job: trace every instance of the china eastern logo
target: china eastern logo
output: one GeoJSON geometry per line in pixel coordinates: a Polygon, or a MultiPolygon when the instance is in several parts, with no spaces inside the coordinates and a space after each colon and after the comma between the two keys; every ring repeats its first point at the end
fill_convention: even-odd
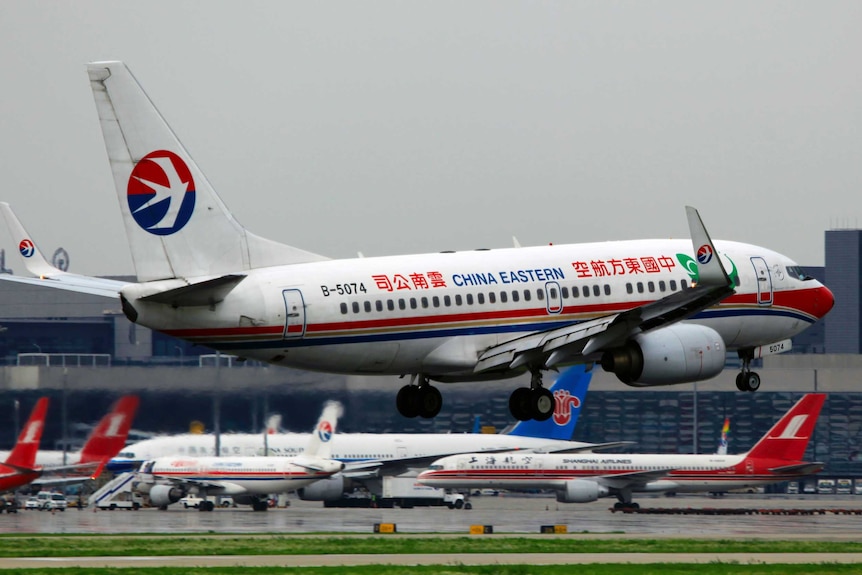
{"type": "Polygon", "coordinates": [[[194,210],[195,202],[195,186],[190,170],[184,161],[175,153],[164,150],[158,150],[145,155],[135,166],[129,178],[127,190],[127,199],[132,216],[140,227],[146,231],[155,235],[170,235],[180,230],[188,223],[194,210]]]}
{"type": "MultiPolygon", "coordinates": [[[[699,280],[699,273],[697,265],[699,260],[703,265],[707,263],[712,259],[713,255],[712,249],[708,245],[704,245],[697,252],[697,260],[685,254],[676,254],[677,259],[688,274],[692,283],[696,284],[699,280]]],[[[719,254],[723,261],[729,277],[734,288],[739,286],[739,280],[738,271],[736,266],[732,259],[725,255],[719,254]]]]}
{"type": "Polygon", "coordinates": [[[327,421],[322,421],[319,425],[317,430],[318,436],[321,441],[325,443],[331,439],[333,432],[333,428],[331,423],[327,421]]]}
{"type": "Polygon", "coordinates": [[[35,245],[31,240],[27,239],[23,239],[19,244],[19,251],[22,256],[26,258],[32,257],[35,253],[35,245]]]}

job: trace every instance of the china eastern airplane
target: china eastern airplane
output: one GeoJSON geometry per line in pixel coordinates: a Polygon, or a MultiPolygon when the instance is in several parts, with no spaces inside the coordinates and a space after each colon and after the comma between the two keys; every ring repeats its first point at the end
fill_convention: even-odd
{"type": "Polygon", "coordinates": [[[442,405],[442,395],[431,382],[482,381],[531,373],[530,386],[516,389],[510,396],[510,410],[516,419],[548,419],[554,411],[554,398],[542,384],[543,372],[569,364],[598,364],[631,386],[665,385],[710,379],[723,371],[726,351],[736,351],[743,362],[735,383],[740,390],[757,390],[761,378],[749,368],[753,358],[790,350],[791,338],[825,315],[833,305],[832,293],[786,256],[764,247],[729,241],[712,242],[695,208],[686,208],[691,240],[639,240],[336,260],[256,236],[238,223],[126,66],[117,61],[89,63],[88,71],[138,281],[127,283],[63,272],[49,265],[7,205],[2,210],[32,279],[0,274],[0,278],[119,298],[126,317],[140,325],[230,354],[294,368],[351,374],[411,376],[396,396],[398,411],[406,417],[435,417],[442,405]]]}
{"type": "MultiPolygon", "coordinates": [[[[269,494],[284,493],[302,488],[340,472],[345,468],[345,463],[331,458],[331,442],[342,407],[339,403],[331,402],[326,405],[309,440],[306,452],[292,457],[276,456],[244,457],[194,457],[188,456],[159,458],[142,464],[136,482],[132,484],[135,491],[149,495],[152,505],[163,508],[179,500],[192,489],[202,494],[204,499],[209,495],[229,495],[238,503],[252,505],[254,511],[266,511],[268,507],[266,500],[269,494]]],[[[199,509],[203,511],[212,511],[214,507],[213,501],[203,501],[199,509]]]]}
{"type": "Polygon", "coordinates": [[[464,454],[447,457],[436,462],[418,476],[418,481],[429,486],[458,489],[467,488],[546,489],[556,491],[558,502],[581,503],[594,501],[601,497],[617,496],[619,508],[637,506],[632,500],[632,493],[693,492],[718,492],[791,480],[815,473],[823,467],[822,463],[806,462],[802,460],[825,398],[825,394],[806,394],[747,453],[740,455],[712,454],[606,454],[546,455],[524,454],[464,454]]]}

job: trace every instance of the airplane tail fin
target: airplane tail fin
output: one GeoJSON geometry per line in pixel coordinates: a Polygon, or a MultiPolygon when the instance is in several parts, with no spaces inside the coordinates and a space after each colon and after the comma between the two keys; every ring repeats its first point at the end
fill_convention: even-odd
{"type": "Polygon", "coordinates": [[[730,430],[730,419],[726,418],[723,425],[719,442],[718,448],[716,452],[717,455],[726,455],[728,451],[728,434],[730,430]]]}
{"type": "Polygon", "coordinates": [[[139,397],[127,394],[114,403],[109,413],[105,415],[91,433],[81,452],[79,464],[90,463],[97,463],[101,464],[117,455],[125,445],[139,402],[139,397]]]}
{"type": "Polygon", "coordinates": [[[791,461],[801,461],[812,434],[826,396],[814,393],[804,395],[754,446],[746,455],[750,458],[764,458],[791,461]]]}
{"type": "Polygon", "coordinates": [[[530,420],[518,422],[507,434],[511,435],[563,440],[570,440],[573,435],[575,428],[593,374],[584,364],[573,366],[563,372],[549,389],[555,397],[556,405],[553,416],[547,420],[543,421],[530,420]]]}
{"type": "Polygon", "coordinates": [[[331,440],[336,431],[338,419],[343,413],[343,407],[341,403],[334,401],[327,401],[312,434],[306,452],[307,455],[323,458],[330,458],[332,453],[331,440]]]}
{"type": "Polygon", "coordinates": [[[49,400],[46,396],[39,399],[33,409],[29,418],[21,432],[15,445],[4,463],[21,468],[31,469],[35,468],[35,462],[44,426],[49,400]]]}
{"type": "Polygon", "coordinates": [[[218,275],[268,266],[324,260],[324,257],[262,238],[250,233],[234,218],[125,64],[117,61],[88,63],[88,72],[135,267],[139,281],[218,275]]]}

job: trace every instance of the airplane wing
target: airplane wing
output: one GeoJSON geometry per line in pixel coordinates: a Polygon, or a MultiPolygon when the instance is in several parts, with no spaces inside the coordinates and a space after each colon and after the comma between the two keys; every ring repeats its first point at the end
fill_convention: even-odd
{"type": "Polygon", "coordinates": [[[663,469],[606,475],[597,476],[596,480],[607,487],[618,490],[629,488],[636,488],[658,480],[663,478],[675,468],[666,468],[663,469]]]}
{"type": "Polygon", "coordinates": [[[526,451],[530,451],[538,453],[554,453],[558,454],[573,453],[591,453],[591,452],[630,446],[636,443],[632,441],[618,441],[616,442],[610,442],[594,444],[585,444],[581,446],[562,448],[550,447],[546,449],[537,448],[526,450],[518,450],[521,452],[526,451]]]}
{"type": "Polygon", "coordinates": [[[179,486],[193,486],[204,489],[208,495],[237,495],[246,493],[246,489],[234,483],[223,481],[188,478],[169,477],[158,474],[151,474],[156,478],[169,481],[171,484],[179,486]]]}
{"type": "MultiPolygon", "coordinates": [[[[592,361],[590,357],[606,349],[621,345],[635,335],[669,325],[685,319],[721,301],[734,293],[733,284],[723,267],[720,257],[705,257],[698,267],[699,283],[692,288],[673,293],[656,301],[622,312],[549,330],[532,333],[489,348],[482,353],[474,369],[475,373],[504,369],[515,369],[531,364],[551,368],[559,364],[592,361]]],[[[687,216],[695,253],[717,254],[714,246],[696,209],[686,206],[687,216]]]]}
{"type": "Polygon", "coordinates": [[[802,462],[802,463],[778,467],[768,469],[771,473],[780,474],[803,475],[810,475],[818,472],[823,468],[825,464],[821,462],[802,462]]]}
{"type": "Polygon", "coordinates": [[[19,250],[27,271],[37,277],[24,277],[5,274],[0,274],[0,280],[48,287],[59,288],[71,291],[113,298],[118,297],[121,289],[129,283],[105,278],[90,277],[62,271],[52,265],[46,260],[12,210],[9,204],[5,202],[0,202],[0,210],[7,225],[8,230],[19,250]]]}

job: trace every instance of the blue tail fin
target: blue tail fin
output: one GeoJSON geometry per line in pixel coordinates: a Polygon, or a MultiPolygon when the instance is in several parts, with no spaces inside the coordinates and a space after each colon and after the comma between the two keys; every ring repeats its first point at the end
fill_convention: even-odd
{"type": "Polygon", "coordinates": [[[563,440],[570,440],[573,435],[576,423],[582,407],[592,375],[591,371],[587,373],[585,365],[576,365],[563,372],[549,389],[554,395],[556,402],[556,406],[553,416],[545,421],[539,421],[531,420],[518,422],[508,434],[512,435],[563,440]]]}

